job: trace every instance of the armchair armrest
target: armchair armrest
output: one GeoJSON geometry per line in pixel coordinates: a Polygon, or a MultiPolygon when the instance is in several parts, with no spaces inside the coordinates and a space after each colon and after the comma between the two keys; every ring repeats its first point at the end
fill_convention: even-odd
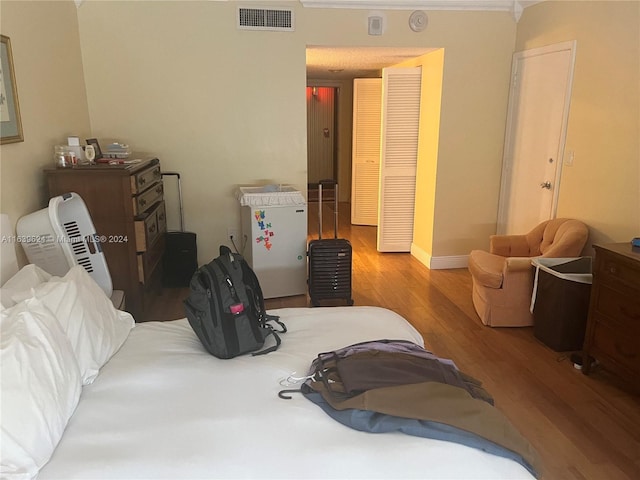
{"type": "Polygon", "coordinates": [[[525,271],[530,272],[532,267],[531,261],[531,257],[510,257],[505,259],[504,273],[511,272],[525,271]]]}
{"type": "Polygon", "coordinates": [[[526,235],[490,235],[490,253],[506,257],[525,257],[529,256],[530,250],[529,244],[526,235]]]}

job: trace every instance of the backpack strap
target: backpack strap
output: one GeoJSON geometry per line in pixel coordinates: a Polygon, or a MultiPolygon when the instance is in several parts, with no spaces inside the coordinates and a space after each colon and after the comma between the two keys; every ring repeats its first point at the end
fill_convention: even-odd
{"type": "Polygon", "coordinates": [[[281,317],[277,316],[264,313],[266,314],[264,316],[265,320],[265,325],[267,324],[266,323],[272,321],[276,323],[280,326],[280,330],[277,331],[280,333],[285,333],[287,332],[287,328],[285,324],[281,321],[278,319],[281,317]]]}
{"type": "Polygon", "coordinates": [[[264,336],[265,340],[270,334],[274,336],[276,344],[268,348],[252,353],[252,356],[263,355],[274,351],[278,349],[281,343],[281,340],[279,336],[276,332],[271,325],[266,325],[264,329],[268,331],[264,336]]]}
{"type": "Polygon", "coordinates": [[[287,326],[275,315],[267,314],[264,301],[263,293],[260,286],[259,281],[254,271],[249,266],[244,258],[240,256],[241,260],[240,263],[242,268],[243,278],[251,293],[249,296],[252,303],[251,307],[257,312],[261,323],[263,327],[268,327],[268,322],[272,321],[278,324],[280,327],[279,333],[287,333],[287,326]]]}
{"type": "Polygon", "coordinates": [[[250,287],[252,294],[250,300],[254,303],[252,305],[262,318],[265,314],[265,307],[263,293],[260,286],[259,281],[254,271],[249,266],[245,259],[242,258],[240,263],[242,268],[243,279],[246,285],[250,287]]]}

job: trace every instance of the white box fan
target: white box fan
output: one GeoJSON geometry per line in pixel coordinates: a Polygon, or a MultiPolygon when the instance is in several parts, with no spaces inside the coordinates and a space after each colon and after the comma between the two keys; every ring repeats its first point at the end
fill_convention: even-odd
{"type": "Polygon", "coordinates": [[[82,265],[109,298],[113,292],[111,277],[103,251],[89,212],[82,198],[77,193],[67,193],[50,199],[48,207],[20,218],[17,223],[16,230],[29,262],[38,266],[52,275],[64,276],[72,266],[82,265]]]}

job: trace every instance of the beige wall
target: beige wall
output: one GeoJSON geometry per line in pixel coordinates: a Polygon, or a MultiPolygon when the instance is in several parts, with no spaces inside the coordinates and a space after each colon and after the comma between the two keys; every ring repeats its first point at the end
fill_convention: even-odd
{"type": "Polygon", "coordinates": [[[444,62],[439,139],[430,253],[434,257],[465,255],[470,249],[486,246],[488,236],[495,230],[512,51],[573,39],[579,42],[566,151],[575,151],[575,166],[564,168],[558,215],[579,217],[591,225],[593,239],[624,241],[640,230],[638,119],[639,50],[638,2],[546,2],[526,9],[518,25],[508,12],[429,12],[429,27],[418,35],[407,27],[408,12],[385,10],[385,33],[381,36],[367,36],[367,10],[304,8],[296,2],[280,2],[295,8],[295,33],[239,31],[235,26],[235,2],[83,2],[76,15],[74,2],[13,2],[1,1],[2,33],[11,36],[25,137],[23,143],[2,146],[2,208],[15,218],[45,205],[41,168],[50,164],[52,146],[72,134],[97,136],[103,144],[116,139],[160,157],[166,170],[179,170],[183,177],[187,229],[197,232],[201,263],[215,256],[219,244],[225,242],[227,227],[239,227],[239,209],[233,194],[235,185],[269,181],[291,183],[306,190],[305,46],[400,46],[444,49],[444,62]]]}
{"type": "MultiPolygon", "coordinates": [[[[128,143],[134,150],[153,153],[159,157],[165,170],[178,170],[182,175],[186,229],[197,232],[200,263],[217,256],[218,245],[226,243],[227,227],[240,228],[240,207],[234,195],[236,185],[268,182],[290,183],[306,191],[306,164],[305,45],[296,33],[238,31],[235,26],[236,6],[217,2],[85,2],[79,9],[81,39],[93,133],[102,142],[117,140],[128,143]]],[[[176,225],[174,210],[168,213],[169,221],[176,225]]]]}
{"type": "Polygon", "coordinates": [[[605,1],[601,2],[546,2],[526,9],[519,23],[516,50],[522,50],[570,40],[577,40],[576,59],[565,154],[573,150],[575,157],[573,166],[563,166],[557,215],[582,219],[590,226],[591,236],[590,243],[628,241],[634,236],[640,235],[640,2],[605,1]]]}
{"type": "Polygon", "coordinates": [[[80,48],[76,8],[73,1],[46,2],[0,1],[1,33],[10,37],[23,126],[24,142],[0,145],[0,167],[1,185],[0,208],[3,213],[8,213],[14,225],[19,217],[44,207],[48,198],[46,194],[42,169],[53,165],[53,148],[55,144],[66,143],[68,135],[74,134],[86,138],[90,132],[90,128],[80,48]]]}
{"type": "MultiPolygon", "coordinates": [[[[386,27],[384,36],[375,37],[367,35],[367,10],[320,9],[304,8],[296,2],[280,2],[295,8],[296,28],[295,33],[240,31],[235,28],[236,2],[86,2],[79,8],[80,34],[93,135],[103,142],[116,139],[159,156],[165,169],[178,170],[183,174],[186,227],[197,233],[200,262],[215,256],[218,245],[226,240],[227,226],[239,226],[239,208],[233,194],[234,186],[268,180],[293,184],[306,191],[306,159],[305,50],[307,45],[346,46],[394,46],[446,48],[434,252],[437,256],[465,252],[494,230],[511,55],[515,39],[515,22],[508,12],[430,12],[429,28],[419,35],[408,28],[408,11],[385,11],[386,27]]],[[[339,179],[345,184],[345,169],[339,179]]]]}

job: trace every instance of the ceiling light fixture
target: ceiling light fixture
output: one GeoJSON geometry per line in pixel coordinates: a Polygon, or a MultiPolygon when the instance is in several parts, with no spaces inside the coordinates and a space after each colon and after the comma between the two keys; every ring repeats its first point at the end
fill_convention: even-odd
{"type": "Polygon", "coordinates": [[[327,70],[331,73],[339,73],[345,70],[343,69],[329,69],[327,70]]]}

